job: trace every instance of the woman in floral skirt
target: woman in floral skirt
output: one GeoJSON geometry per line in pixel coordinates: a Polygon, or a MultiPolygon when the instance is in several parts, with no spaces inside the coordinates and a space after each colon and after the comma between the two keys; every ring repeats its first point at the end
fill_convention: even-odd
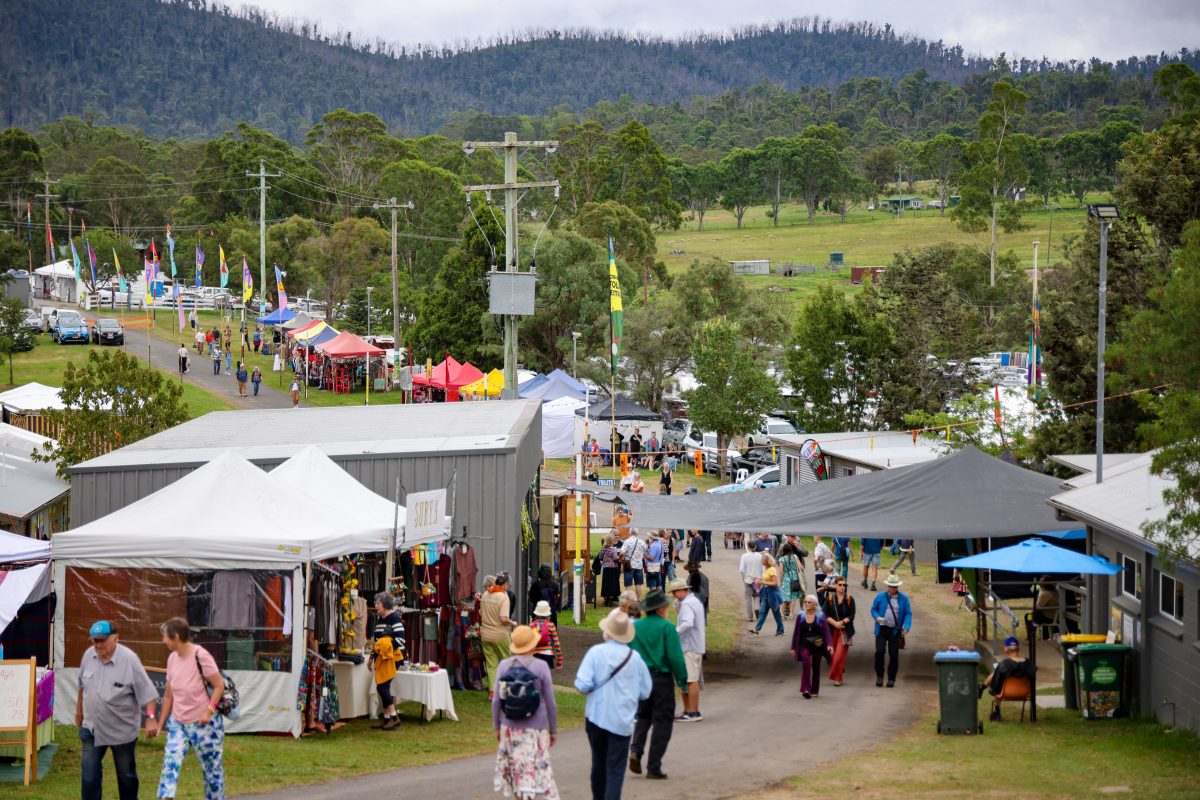
{"type": "Polygon", "coordinates": [[[550,670],[546,664],[532,655],[539,643],[540,635],[530,626],[519,626],[513,631],[510,649],[513,655],[500,663],[497,669],[497,689],[492,700],[493,722],[499,744],[497,754],[494,782],[495,791],[524,800],[529,800],[541,796],[548,800],[558,800],[559,794],[552,774],[550,751],[556,740],[557,712],[550,670]],[[541,700],[536,712],[524,719],[514,720],[505,716],[502,706],[503,677],[514,667],[523,667],[531,672],[541,700]]]}

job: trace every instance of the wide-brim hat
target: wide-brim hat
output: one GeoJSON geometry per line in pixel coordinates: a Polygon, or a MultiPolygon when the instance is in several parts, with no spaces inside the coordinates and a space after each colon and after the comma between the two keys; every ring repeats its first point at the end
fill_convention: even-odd
{"type": "Polygon", "coordinates": [[[533,612],[533,616],[538,617],[542,617],[549,618],[552,614],[548,601],[542,600],[537,603],[533,612]]]}
{"type": "Polygon", "coordinates": [[[635,637],[634,627],[628,615],[619,609],[614,609],[610,614],[599,622],[599,628],[612,640],[626,644],[630,643],[635,637]]]}
{"type": "Polygon", "coordinates": [[[528,654],[535,650],[540,640],[540,634],[529,626],[518,626],[513,630],[510,646],[510,652],[514,655],[523,655],[528,654]]]}
{"type": "Polygon", "coordinates": [[[903,583],[899,577],[893,572],[885,581],[885,585],[889,587],[900,587],[903,583]]]}
{"type": "Polygon", "coordinates": [[[672,593],[676,591],[689,589],[687,582],[679,578],[673,578],[668,583],[666,589],[666,593],[672,593]]]}
{"type": "Polygon", "coordinates": [[[641,602],[641,608],[643,612],[648,613],[669,605],[670,601],[664,591],[658,588],[649,590],[641,602]]]}

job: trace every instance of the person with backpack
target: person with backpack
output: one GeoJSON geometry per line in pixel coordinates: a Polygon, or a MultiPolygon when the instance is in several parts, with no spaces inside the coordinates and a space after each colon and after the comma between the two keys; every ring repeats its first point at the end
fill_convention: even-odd
{"type": "Polygon", "coordinates": [[[190,625],[183,618],[172,618],[161,626],[162,639],[169,652],[166,669],[166,685],[160,717],[147,723],[147,736],[153,739],[165,727],[167,734],[157,798],[175,798],[181,769],[188,750],[194,749],[203,771],[205,800],[219,800],[225,796],[223,765],[224,729],[222,715],[216,712],[227,687],[212,655],[204,648],[191,642],[190,625]]]}
{"type": "Polygon", "coordinates": [[[574,683],[576,689],[587,697],[585,712],[585,727],[591,753],[590,782],[593,800],[620,800],[630,743],[639,702],[651,696],[652,680],[648,669],[641,657],[628,645],[635,639],[635,628],[627,614],[619,609],[613,609],[599,624],[605,640],[587,651],[578,669],[574,683]]]}
{"type": "Polygon", "coordinates": [[[537,646],[533,652],[534,656],[545,663],[551,669],[557,669],[563,667],[563,654],[555,623],[552,618],[552,608],[546,600],[540,600],[535,607],[530,625],[539,635],[537,646]]]}
{"type": "Polygon", "coordinates": [[[849,564],[853,557],[852,546],[852,539],[849,537],[833,537],[833,550],[837,573],[843,578],[847,578],[848,574],[849,564]]]}
{"type": "Polygon", "coordinates": [[[500,662],[497,668],[496,690],[492,699],[492,715],[498,743],[494,780],[494,791],[528,800],[540,795],[549,800],[557,800],[559,796],[552,772],[550,750],[556,742],[557,710],[549,666],[533,655],[539,646],[540,634],[531,626],[518,626],[513,632],[509,649],[512,655],[500,662]]]}

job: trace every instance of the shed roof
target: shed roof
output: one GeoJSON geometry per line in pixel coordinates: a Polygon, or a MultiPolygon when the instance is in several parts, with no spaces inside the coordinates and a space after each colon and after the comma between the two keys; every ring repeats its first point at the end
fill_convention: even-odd
{"type": "Polygon", "coordinates": [[[910,431],[845,431],[824,433],[800,433],[771,436],[773,445],[786,448],[798,448],[809,439],[815,440],[826,455],[852,461],[877,469],[885,469],[927,462],[946,454],[946,450],[936,438],[922,435],[914,444],[910,431]]]}
{"type": "Polygon", "coordinates": [[[311,443],[331,458],[466,453],[502,453],[515,451],[531,429],[540,405],[537,401],[503,400],[485,403],[448,403],[228,411],[208,414],[71,468],[72,473],[144,467],[205,463],[227,448],[252,461],[282,461],[311,443]]]}
{"type": "Polygon", "coordinates": [[[7,424],[0,423],[0,514],[20,519],[24,518],[70,491],[70,484],[58,477],[54,463],[35,462],[30,456],[32,452],[41,448],[43,444],[52,440],[7,424]]]}
{"type": "Polygon", "coordinates": [[[19,413],[25,413],[50,409],[64,409],[65,405],[60,396],[61,388],[48,386],[35,382],[31,382],[0,393],[0,404],[11,411],[19,413]]]}
{"type": "MultiPolygon", "coordinates": [[[[1049,456],[1049,460],[1062,466],[1080,473],[1090,474],[1094,471],[1096,457],[1094,453],[1086,453],[1082,454],[1055,454],[1049,456]]],[[[1104,466],[1108,468],[1117,466],[1138,458],[1142,454],[1116,453],[1104,453],[1104,466]]]]}

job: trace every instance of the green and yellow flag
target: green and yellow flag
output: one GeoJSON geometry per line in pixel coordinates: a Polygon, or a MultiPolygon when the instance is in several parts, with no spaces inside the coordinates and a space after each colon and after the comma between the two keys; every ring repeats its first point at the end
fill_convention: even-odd
{"type": "Polygon", "coordinates": [[[620,354],[620,348],[623,324],[623,305],[618,271],[611,237],[609,237],[609,266],[610,288],[611,360],[612,375],[616,375],[620,354]]]}

